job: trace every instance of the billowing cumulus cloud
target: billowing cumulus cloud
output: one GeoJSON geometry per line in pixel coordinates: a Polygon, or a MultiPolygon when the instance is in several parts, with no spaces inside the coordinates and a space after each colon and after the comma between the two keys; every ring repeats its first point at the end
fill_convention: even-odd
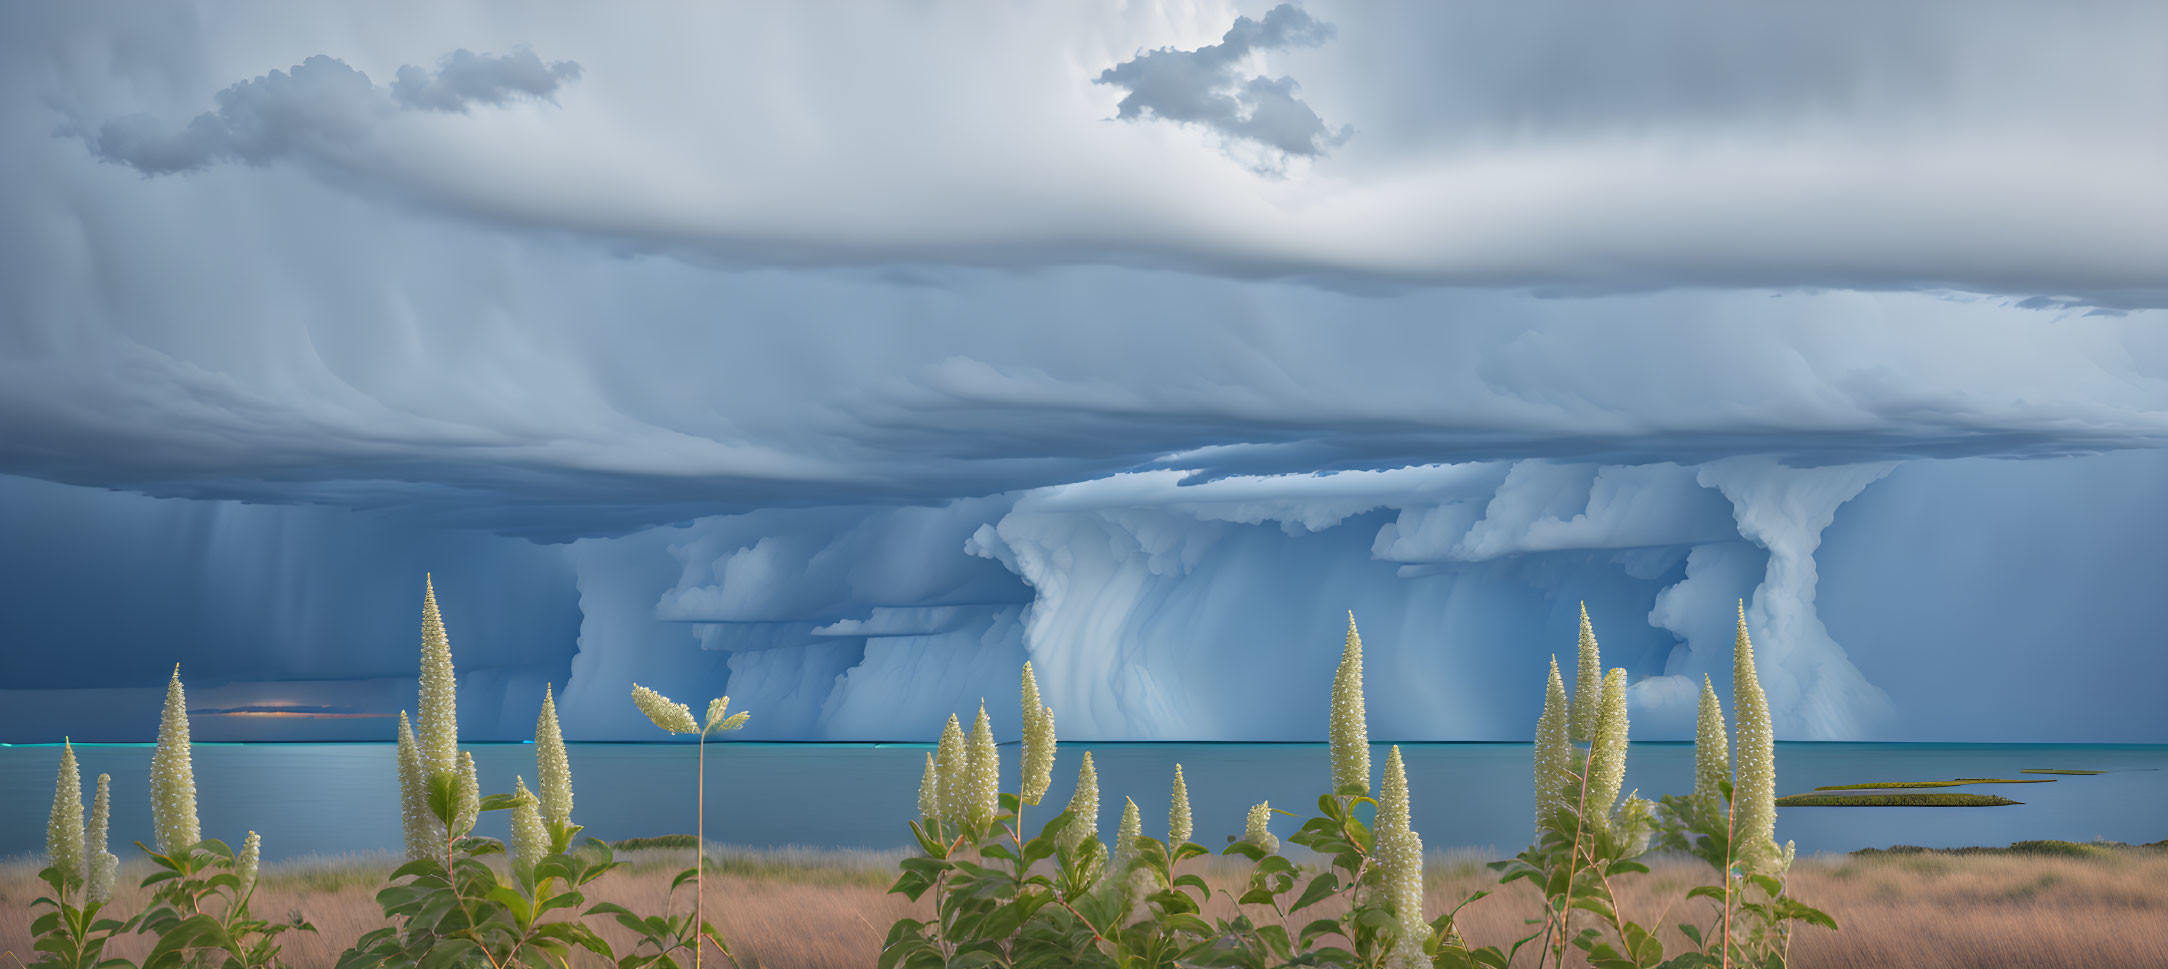
{"type": "Polygon", "coordinates": [[[1117,118],[1130,121],[1152,119],[1202,126],[1229,139],[1254,143],[1281,158],[1316,156],[1351,137],[1352,128],[1331,129],[1295,92],[1298,85],[1292,77],[1241,76],[1246,62],[1256,53],[1293,47],[1315,47],[1332,38],[1334,29],[1292,4],[1280,4],[1257,20],[1239,16],[1218,43],[1187,51],[1164,47],[1147,51],[1102,72],[1094,81],[1127,91],[1117,106],[1117,118]]]}

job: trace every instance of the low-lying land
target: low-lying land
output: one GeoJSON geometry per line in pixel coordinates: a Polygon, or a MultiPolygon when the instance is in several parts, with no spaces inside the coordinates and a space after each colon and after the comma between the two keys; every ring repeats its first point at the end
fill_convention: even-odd
{"type": "Polygon", "coordinates": [[[1980,778],[1961,778],[1947,781],[1897,782],[1872,782],[1838,785],[1819,786],[1814,790],[1823,791],[1876,789],[1917,789],[1962,786],[1977,784],[2028,784],[2057,782],[2052,778],[2019,779],[1980,778]]]}
{"type": "Polygon", "coordinates": [[[2047,769],[2022,769],[2018,772],[2024,773],[2070,775],[2097,775],[2106,773],[2105,771],[2091,770],[2047,769]]]}
{"type": "Polygon", "coordinates": [[[1977,807],[2014,805],[2024,803],[1999,796],[1956,792],[1926,792],[1920,793],[1852,794],[1829,794],[1807,793],[1776,798],[1775,804],[1780,807],[1815,807],[1838,806],[1863,807],[1886,806],[1919,807],[1977,807]]]}
{"type": "Polygon", "coordinates": [[[2074,842],[2059,840],[2034,840],[2017,842],[2005,847],[1973,847],[1931,848],[1913,845],[1896,845],[1887,849],[1867,848],[1852,852],[1854,857],[1870,857],[1904,855],[1942,855],[1961,856],[1982,855],[2005,856],[2043,855],[2066,857],[2103,857],[2129,853],[2168,855],[2168,840],[2140,845],[2112,841],[2074,842]]]}
{"type": "MultiPolygon", "coordinates": [[[[1802,929],[1792,945],[1795,966],[1945,969],[1990,965],[2015,969],[2155,969],[2168,963],[2168,844],[2067,856],[2012,848],[1952,852],[1894,849],[1872,855],[1802,857],[1792,874],[1793,892],[1831,913],[1843,930],[1802,929]]],[[[724,873],[709,881],[707,913],[739,952],[767,969],[862,969],[873,964],[887,926],[900,916],[926,917],[927,905],[885,893],[900,853],[799,851],[717,851],[724,873]]],[[[373,897],[396,860],[376,856],[308,860],[267,866],[256,908],[273,919],[295,912],[318,927],[318,935],[288,936],[287,956],[296,967],[328,966],[359,934],[382,925],[373,897]]],[[[1509,942],[1525,929],[1521,920],[1541,903],[1525,881],[1502,887],[1473,857],[1432,857],[1426,907],[1443,911],[1480,888],[1497,892],[1462,911],[1461,928],[1476,943],[1509,942]]],[[[1684,888],[1712,881],[1705,864],[1658,862],[1651,875],[1620,883],[1620,902],[1634,920],[1666,926],[1666,951],[1677,952],[1682,943],[1675,924],[1688,920],[1706,928],[1712,908],[1704,901],[1680,902],[1684,888]]],[[[615,901],[641,911],[662,911],[671,876],[686,863],[682,852],[639,850],[624,855],[633,865],[594,884],[589,901],[615,901]]],[[[0,950],[27,955],[29,900],[40,892],[31,862],[0,865],[0,950]]],[[[1241,868],[1191,861],[1216,888],[1237,888],[1241,868]]],[[[117,910],[134,911],[145,893],[129,886],[116,893],[117,910]]],[[[112,953],[138,959],[150,946],[134,938],[112,953]]],[[[150,868],[130,861],[120,881],[133,886],[150,868]]],[[[592,922],[616,943],[619,929],[592,922]]],[[[1222,913],[1233,908],[1224,896],[1213,903],[1222,913]]],[[[689,905],[689,888],[672,900],[689,905]]]]}

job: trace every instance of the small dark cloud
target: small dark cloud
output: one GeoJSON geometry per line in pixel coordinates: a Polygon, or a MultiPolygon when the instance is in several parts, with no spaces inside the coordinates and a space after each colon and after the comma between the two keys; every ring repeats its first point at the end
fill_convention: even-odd
{"type": "Polygon", "coordinates": [[[477,54],[461,48],[441,58],[434,72],[413,65],[401,66],[390,89],[393,99],[403,107],[431,111],[465,113],[472,104],[498,106],[520,98],[550,99],[562,83],[578,79],[582,67],[573,61],[543,62],[532,50],[522,49],[508,55],[477,54]]]}
{"type": "Polygon", "coordinates": [[[1201,125],[1231,139],[1250,142],[1287,157],[1315,157],[1344,142],[1352,133],[1351,127],[1332,128],[1295,93],[1298,85],[1292,77],[1239,76],[1244,62],[1254,52],[1295,47],[1315,47],[1334,37],[1334,26],[1318,21],[1293,4],[1280,4],[1259,20],[1239,16],[1220,42],[1189,51],[1160,47],[1103,71],[1094,82],[1129,90],[1119,104],[1117,117],[1122,120],[1154,119],[1201,125]]]}
{"type": "Polygon", "coordinates": [[[521,98],[549,99],[562,84],[580,76],[580,65],[567,60],[546,64],[529,49],[506,55],[478,54],[462,49],[443,57],[434,71],[410,65],[400,68],[390,89],[378,88],[366,75],[333,56],[316,55],[291,68],[236,83],[214,95],[217,107],[176,128],[143,114],[108,121],[85,139],[100,160],[125,165],[152,176],[198,170],[225,161],[259,166],[297,155],[325,158],[365,137],[382,119],[402,111],[466,112],[471,105],[499,106],[521,98]]]}

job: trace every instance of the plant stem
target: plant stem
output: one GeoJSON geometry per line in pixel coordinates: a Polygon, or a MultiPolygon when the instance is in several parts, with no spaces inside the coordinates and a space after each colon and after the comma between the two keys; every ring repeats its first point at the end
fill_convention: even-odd
{"type": "Polygon", "coordinates": [[[1561,908],[1559,920],[1559,937],[1557,941],[1557,964],[1564,966],[1564,949],[1568,941],[1567,930],[1569,924],[1573,889],[1572,882],[1577,874],[1582,835],[1586,829],[1587,781],[1592,769],[1593,757],[1595,744],[1592,739],[1580,779],[1579,804],[1577,810],[1575,837],[1568,869],[1568,877],[1565,887],[1566,894],[1561,908]]]}
{"type": "Polygon", "coordinates": [[[1728,969],[1731,950],[1731,931],[1732,889],[1733,881],[1732,866],[1735,854],[1736,790],[1734,786],[1734,793],[1727,803],[1727,837],[1724,876],[1724,911],[1722,969],[1728,969]]]}
{"type": "Polygon", "coordinates": [[[695,841],[696,869],[696,902],[692,927],[695,934],[695,969],[699,969],[703,950],[702,942],[705,938],[704,925],[704,884],[705,862],[704,837],[704,749],[706,729],[704,725],[695,743],[698,749],[696,772],[696,837],[695,841]]]}

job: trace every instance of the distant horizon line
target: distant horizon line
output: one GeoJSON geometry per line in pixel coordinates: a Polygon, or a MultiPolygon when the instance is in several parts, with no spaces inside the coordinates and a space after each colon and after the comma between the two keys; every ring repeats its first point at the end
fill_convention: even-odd
{"type": "MultiPolygon", "coordinates": [[[[1935,740],[1872,741],[1780,740],[1775,743],[1791,745],[1929,746],[1951,747],[2046,746],[2168,748],[2168,742],[2044,741],[1997,740],[1991,741],[1949,741],[1935,740]]],[[[1229,746],[1328,747],[1328,741],[1214,740],[1114,740],[1062,739],[1059,743],[1096,746],[1153,745],[1225,745],[1229,746]]],[[[900,746],[934,748],[938,742],[929,740],[719,740],[714,743],[741,746],[900,746]]],[[[194,746],[344,745],[393,746],[395,741],[367,740],[250,740],[246,741],[192,741],[194,746]]],[[[80,747],[156,747],[156,741],[91,741],[71,742],[0,742],[0,748],[57,747],[67,743],[80,747]]],[[[1369,746],[1397,744],[1414,746],[1465,745],[1530,745],[1533,741],[1497,740],[1375,740],[1369,746]]],[[[686,746],[696,742],[682,740],[566,740],[567,745],[686,746]]],[[[506,746],[533,745],[533,740],[481,740],[459,742],[464,746],[506,746]]],[[[1693,746],[1693,739],[1677,740],[1634,740],[1631,744],[1693,746]]],[[[999,741],[998,747],[1020,746],[1020,741],[999,741]]]]}

